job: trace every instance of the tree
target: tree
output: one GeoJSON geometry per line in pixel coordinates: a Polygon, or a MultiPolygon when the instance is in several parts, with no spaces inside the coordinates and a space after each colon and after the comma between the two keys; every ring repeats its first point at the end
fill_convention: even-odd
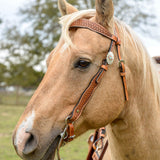
{"type": "Polygon", "coordinates": [[[1,83],[5,82],[5,76],[6,70],[7,70],[5,65],[1,63],[0,64],[0,86],[1,84],[1,83]]]}
{"type": "Polygon", "coordinates": [[[43,75],[43,72],[40,71],[40,72],[34,70],[33,67],[29,67],[24,63],[20,63],[16,64],[14,63],[10,63],[10,65],[7,70],[6,73],[7,73],[7,77],[5,79],[7,86],[14,86],[16,89],[16,104],[19,104],[19,89],[22,87],[26,89],[27,88],[36,88],[42,79],[43,75]]]}
{"type": "Polygon", "coordinates": [[[112,0],[114,1],[115,9],[115,16],[119,18],[121,20],[125,22],[131,26],[132,27],[144,33],[148,34],[148,31],[150,27],[156,26],[156,16],[153,11],[153,1],[151,0],[131,0],[127,1],[119,0],[112,0]]]}
{"type": "MultiPolygon", "coordinates": [[[[22,31],[19,27],[19,25],[11,26],[5,30],[3,41],[1,44],[1,49],[7,51],[9,55],[6,59],[10,68],[14,65],[15,70],[19,68],[24,67],[23,71],[28,69],[35,74],[35,67],[41,66],[41,62],[45,60],[47,56],[50,52],[56,45],[61,31],[58,22],[60,15],[57,5],[57,0],[36,0],[27,2],[26,3],[25,7],[21,8],[19,12],[22,17],[22,23],[21,25],[22,31]]],[[[148,5],[152,0],[138,0],[140,1],[132,0],[128,1],[118,0],[113,0],[115,5],[115,16],[118,16],[122,20],[126,21],[129,24],[134,27],[141,26],[141,29],[145,31],[146,27],[146,23],[149,22],[153,25],[153,21],[147,20],[151,18],[153,19],[153,15],[146,11],[143,5],[148,6],[152,5],[148,5]]],[[[80,9],[93,8],[95,4],[95,0],[68,0],[68,2],[74,5],[80,9]]],[[[15,79],[22,79],[18,75],[15,79]]],[[[9,74],[14,77],[15,75],[9,74]]],[[[41,67],[42,71],[44,67],[41,67]]]]}
{"type": "Polygon", "coordinates": [[[25,66],[27,65],[23,63],[15,64],[11,63],[13,64],[10,64],[10,66],[7,71],[8,73],[7,72],[8,77],[7,75],[6,81],[8,85],[9,86],[13,86],[27,88],[36,88],[41,80],[43,76],[43,72],[37,71],[36,71],[31,67],[25,66]]]}
{"type": "MultiPolygon", "coordinates": [[[[25,58],[26,60],[28,56],[28,61],[34,65],[39,65],[41,61],[43,61],[50,52],[56,45],[61,31],[58,22],[60,15],[57,5],[57,0],[37,0],[30,2],[26,2],[25,7],[21,8],[19,12],[23,18],[23,22],[21,26],[23,29],[23,24],[26,25],[27,23],[27,28],[23,30],[23,35],[19,28],[19,26],[15,27],[11,26],[6,33],[6,37],[7,41],[5,42],[6,46],[6,49],[12,46],[18,46],[19,50],[23,50],[23,56],[26,55],[25,58]]],[[[149,19],[153,19],[153,15],[146,11],[143,6],[150,6],[144,4],[150,4],[151,0],[145,0],[147,1],[141,0],[137,1],[133,0],[128,1],[118,0],[113,0],[115,7],[115,16],[125,21],[133,27],[141,26],[141,30],[146,30],[146,22],[150,22],[153,26],[153,20],[149,21],[149,19]]],[[[68,2],[74,5],[79,9],[94,8],[95,0],[68,0],[68,2]]],[[[12,50],[13,53],[16,50],[12,50]]]]}

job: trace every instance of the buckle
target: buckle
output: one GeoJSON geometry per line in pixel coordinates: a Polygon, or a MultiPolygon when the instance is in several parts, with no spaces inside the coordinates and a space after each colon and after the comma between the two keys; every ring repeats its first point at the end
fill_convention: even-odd
{"type": "Polygon", "coordinates": [[[65,125],[68,125],[68,122],[71,117],[69,115],[65,120],[65,125]]]}
{"type": "Polygon", "coordinates": [[[115,45],[121,45],[121,41],[117,36],[117,42],[116,40],[115,45]]]}
{"type": "Polygon", "coordinates": [[[122,59],[123,60],[119,60],[119,67],[121,68],[122,67],[122,63],[126,64],[124,63],[126,62],[122,59]]]}

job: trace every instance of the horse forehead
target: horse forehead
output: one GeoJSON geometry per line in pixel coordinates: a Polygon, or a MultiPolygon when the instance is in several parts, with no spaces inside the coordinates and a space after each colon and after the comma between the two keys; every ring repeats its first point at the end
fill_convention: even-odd
{"type": "Polygon", "coordinates": [[[60,52],[61,54],[65,52],[68,48],[69,47],[67,43],[65,42],[60,49],[60,52]]]}
{"type": "Polygon", "coordinates": [[[86,50],[86,49],[98,51],[100,49],[104,49],[106,46],[106,44],[109,40],[106,38],[88,29],[79,28],[74,34],[72,40],[75,45],[79,48],[86,50]]]}
{"type": "MultiPolygon", "coordinates": [[[[62,43],[62,44],[53,50],[50,54],[47,60],[48,70],[49,68],[49,64],[52,63],[53,64],[58,63],[58,60],[62,60],[63,57],[64,59],[64,54],[66,56],[66,54],[67,50],[69,47],[67,43],[62,43]]],[[[65,56],[65,61],[66,59],[66,58],[65,56]]]]}

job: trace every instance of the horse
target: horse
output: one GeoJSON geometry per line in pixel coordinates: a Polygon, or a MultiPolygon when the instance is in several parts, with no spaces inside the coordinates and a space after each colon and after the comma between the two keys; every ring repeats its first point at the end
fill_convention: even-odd
{"type": "MultiPolygon", "coordinates": [[[[146,49],[141,41],[131,28],[127,25],[114,17],[114,6],[112,0],[96,0],[96,10],[89,10],[79,11],[73,6],[64,0],[58,1],[60,11],[62,15],[60,22],[62,26],[62,32],[61,37],[57,46],[50,54],[47,60],[47,66],[48,68],[44,77],[28,104],[17,125],[13,134],[13,144],[17,153],[22,159],[29,160],[54,160],[56,150],[61,140],[60,135],[63,133],[66,126],[65,119],[70,115],[93,76],[97,73],[110,47],[112,48],[112,61],[111,65],[103,66],[102,68],[107,70],[104,74],[102,79],[98,86],[90,97],[80,115],[72,125],[74,128],[74,135],[77,137],[91,129],[97,129],[106,126],[107,133],[107,137],[109,145],[105,154],[103,160],[160,160],[160,98],[160,85],[158,75],[153,62],[149,56],[146,49]],[[84,27],[77,27],[70,28],[73,23],[81,19],[87,19],[87,22],[102,26],[111,34],[115,36],[115,27],[118,28],[120,44],[117,39],[116,43],[120,48],[121,55],[123,61],[118,58],[116,45],[111,46],[111,40],[100,34],[84,27]],[[123,83],[123,79],[120,75],[119,66],[121,62],[125,67],[125,78],[126,82],[123,83]],[[123,84],[127,84],[125,90],[123,84]],[[125,97],[128,93],[128,98],[125,97]]],[[[76,114],[79,114],[79,109],[76,114]]]]}

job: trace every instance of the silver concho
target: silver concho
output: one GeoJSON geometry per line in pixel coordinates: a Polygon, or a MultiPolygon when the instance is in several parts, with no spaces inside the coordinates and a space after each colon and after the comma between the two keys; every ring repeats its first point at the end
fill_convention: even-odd
{"type": "Polygon", "coordinates": [[[110,51],[108,54],[106,59],[108,64],[110,65],[113,64],[114,60],[114,56],[113,52],[110,51]]]}

